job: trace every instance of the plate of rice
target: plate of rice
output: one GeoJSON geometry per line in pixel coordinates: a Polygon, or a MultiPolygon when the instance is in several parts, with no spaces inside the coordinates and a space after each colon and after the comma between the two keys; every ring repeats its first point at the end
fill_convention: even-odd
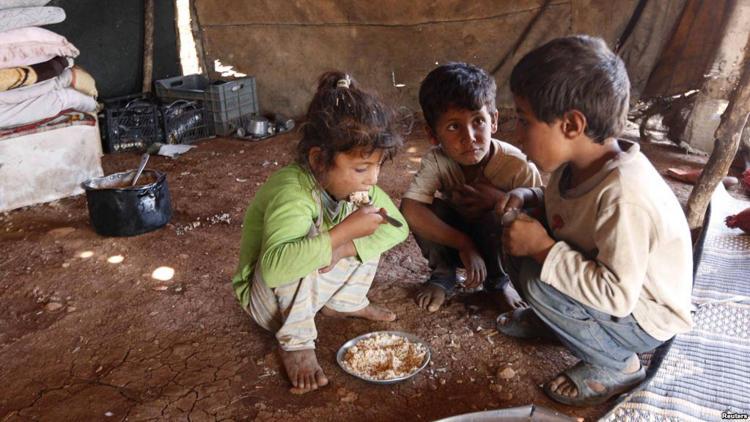
{"type": "Polygon", "coordinates": [[[350,340],[343,344],[338,351],[336,358],[338,363],[345,372],[363,380],[374,383],[387,384],[399,382],[412,377],[422,370],[429,362],[431,355],[429,347],[425,342],[412,334],[396,331],[379,331],[365,334],[350,340]]]}

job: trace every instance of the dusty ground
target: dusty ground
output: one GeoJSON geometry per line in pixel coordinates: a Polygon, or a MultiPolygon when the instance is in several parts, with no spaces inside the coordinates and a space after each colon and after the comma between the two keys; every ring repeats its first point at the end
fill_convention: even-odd
{"type": "MultiPolygon", "coordinates": [[[[270,173],[292,160],[295,135],[286,135],[255,143],[224,139],[209,140],[177,160],[154,156],[148,166],[167,173],[175,212],[169,225],[157,231],[131,238],[104,238],[90,228],[84,195],[0,215],[0,421],[33,420],[279,420],[364,420],[429,420],[477,410],[537,404],[591,420],[607,411],[608,405],[581,410],[553,403],[538,386],[576,360],[559,345],[512,340],[496,334],[492,327],[497,311],[480,295],[456,296],[436,314],[426,314],[415,307],[412,296],[428,271],[412,239],[384,255],[371,295],[373,302],[385,304],[400,315],[395,323],[374,323],[352,320],[334,320],[319,316],[318,356],[332,383],[326,388],[303,396],[290,395],[271,336],[254,325],[235,302],[228,282],[236,264],[243,212],[255,191],[270,173]],[[363,333],[381,329],[402,330],[416,334],[430,343],[434,358],[429,368],[407,382],[386,386],[368,384],[346,375],[335,363],[335,351],[346,340],[363,333]],[[161,265],[175,268],[174,278],[166,283],[152,279],[152,272],[161,265]],[[108,257],[122,255],[122,263],[108,263],[108,257]]],[[[419,136],[412,136],[402,154],[385,167],[380,186],[398,200],[428,143],[419,136]]],[[[645,152],[661,167],[700,165],[706,158],[685,155],[675,148],[644,145],[645,152]]],[[[103,157],[106,174],[135,167],[140,159],[135,153],[103,157]]],[[[672,184],[684,204],[690,188],[677,182],[672,184]]]]}

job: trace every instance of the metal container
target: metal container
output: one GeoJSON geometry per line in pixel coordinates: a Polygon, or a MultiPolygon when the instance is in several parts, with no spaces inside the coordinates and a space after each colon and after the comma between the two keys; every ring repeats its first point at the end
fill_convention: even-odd
{"type": "Polygon", "coordinates": [[[429,345],[423,340],[412,334],[399,331],[378,331],[361,335],[346,342],[339,348],[336,357],[337,362],[344,371],[353,376],[368,382],[379,384],[393,384],[413,377],[427,366],[431,358],[431,351],[429,345]],[[426,348],[426,354],[421,365],[411,373],[401,377],[383,380],[367,378],[351,371],[343,364],[344,357],[348,349],[355,345],[361,340],[371,337],[376,336],[382,334],[386,334],[393,335],[405,338],[414,343],[420,344],[426,348]]]}
{"type": "Polygon", "coordinates": [[[91,223],[97,233],[106,236],[132,236],[148,232],[162,227],[170,220],[172,212],[170,195],[165,174],[154,170],[146,169],[139,180],[140,184],[134,186],[130,186],[135,174],[135,169],[88,180],[80,184],[86,193],[89,215],[91,223]]]}

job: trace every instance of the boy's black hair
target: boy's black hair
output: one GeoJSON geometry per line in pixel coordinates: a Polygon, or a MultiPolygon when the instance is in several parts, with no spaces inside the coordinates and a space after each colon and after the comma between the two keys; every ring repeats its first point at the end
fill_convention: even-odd
{"type": "Polygon", "coordinates": [[[621,134],[626,122],[629,105],[630,84],[625,66],[622,60],[610,50],[602,39],[583,35],[577,35],[555,39],[535,49],[524,56],[511,72],[510,85],[513,94],[528,101],[536,118],[547,123],[552,123],[555,119],[562,118],[565,113],[575,109],[584,114],[587,122],[586,135],[598,143],[621,134]]]}
{"type": "Polygon", "coordinates": [[[421,83],[419,94],[419,101],[426,122],[432,130],[436,130],[435,126],[441,114],[445,112],[452,107],[476,111],[486,106],[488,112],[493,113],[496,109],[495,99],[496,95],[496,82],[485,70],[471,64],[459,62],[452,62],[440,66],[432,70],[421,83]]]}
{"type": "Polygon", "coordinates": [[[402,144],[402,136],[400,128],[396,123],[393,111],[372,94],[362,89],[347,73],[339,71],[329,71],[319,77],[317,90],[309,104],[305,123],[301,126],[302,137],[297,146],[297,162],[305,168],[311,168],[308,158],[310,148],[320,147],[322,164],[326,168],[330,168],[333,164],[336,153],[347,152],[360,147],[366,154],[378,149],[383,150],[385,159],[391,158],[402,144]]]}

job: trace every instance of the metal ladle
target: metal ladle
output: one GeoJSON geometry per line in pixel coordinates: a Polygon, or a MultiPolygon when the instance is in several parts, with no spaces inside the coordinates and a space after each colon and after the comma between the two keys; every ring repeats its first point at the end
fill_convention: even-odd
{"type": "Polygon", "coordinates": [[[137,169],[132,181],[131,186],[135,186],[145,167],[150,157],[149,153],[144,153],[142,156],[141,161],[137,169]]]}

